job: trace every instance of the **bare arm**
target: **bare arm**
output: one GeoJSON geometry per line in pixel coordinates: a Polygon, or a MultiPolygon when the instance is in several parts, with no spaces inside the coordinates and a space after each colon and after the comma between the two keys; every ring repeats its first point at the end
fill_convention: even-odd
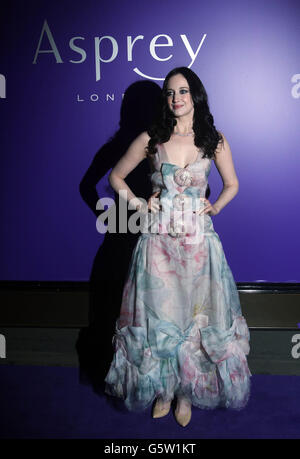
{"type": "Polygon", "coordinates": [[[223,189],[220,194],[218,198],[213,205],[218,214],[232,199],[233,199],[238,192],[239,186],[239,182],[235,170],[233,162],[231,150],[227,140],[224,135],[225,134],[220,133],[225,141],[219,144],[216,150],[215,164],[221,176],[223,183],[223,189]]]}
{"type": "Polygon", "coordinates": [[[109,177],[109,181],[113,189],[123,198],[125,194],[127,200],[131,202],[131,208],[136,208],[142,206],[142,201],[137,198],[127,184],[126,185],[125,179],[129,173],[137,167],[140,162],[146,158],[146,153],[145,149],[148,143],[149,137],[147,133],[143,132],[133,141],[126,152],[117,163],[110,173],[109,177]]]}

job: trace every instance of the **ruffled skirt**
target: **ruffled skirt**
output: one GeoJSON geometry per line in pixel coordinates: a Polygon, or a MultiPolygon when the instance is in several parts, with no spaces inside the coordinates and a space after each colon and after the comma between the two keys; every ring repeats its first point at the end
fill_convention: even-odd
{"type": "Polygon", "coordinates": [[[249,352],[249,331],[245,319],[242,315],[238,292],[230,269],[227,263],[219,237],[213,228],[211,220],[207,215],[207,225],[203,243],[187,245],[185,241],[165,235],[142,234],[139,238],[133,253],[124,289],[121,310],[113,339],[114,355],[109,371],[105,379],[107,394],[122,398],[129,410],[136,411],[145,410],[159,395],[165,400],[172,400],[175,396],[184,395],[194,406],[204,409],[212,409],[218,407],[241,409],[247,404],[250,392],[250,373],[246,356],[249,352]]]}

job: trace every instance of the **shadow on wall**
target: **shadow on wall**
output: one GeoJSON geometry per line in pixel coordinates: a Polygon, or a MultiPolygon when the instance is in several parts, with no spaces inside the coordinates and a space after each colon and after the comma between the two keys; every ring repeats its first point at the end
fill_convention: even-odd
{"type": "MultiPolygon", "coordinates": [[[[97,393],[104,393],[104,379],[109,369],[113,356],[112,338],[115,330],[115,323],[119,315],[121,304],[123,289],[127,274],[132,253],[140,233],[111,233],[107,232],[94,260],[90,277],[89,314],[89,326],[80,330],[76,346],[80,369],[80,382],[87,384],[91,384],[97,393]]],[[[80,184],[80,191],[82,198],[96,216],[100,216],[101,212],[96,210],[96,204],[99,198],[96,188],[97,184],[125,153],[132,141],[142,132],[148,128],[155,115],[161,90],[157,84],[147,81],[140,81],[131,85],[126,91],[122,102],[119,129],[112,139],[98,151],[80,184]]],[[[152,191],[151,184],[148,176],[150,169],[148,161],[144,160],[127,176],[126,182],[136,196],[148,199],[152,191]]],[[[114,198],[116,204],[117,228],[119,223],[118,219],[119,197],[116,192],[114,198]]],[[[128,219],[135,212],[128,210],[128,219]]]]}

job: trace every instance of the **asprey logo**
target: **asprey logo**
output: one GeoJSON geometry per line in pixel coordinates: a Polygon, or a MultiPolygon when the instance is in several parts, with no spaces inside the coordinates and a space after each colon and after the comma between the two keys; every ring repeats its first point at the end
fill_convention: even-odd
{"type": "Polygon", "coordinates": [[[6,341],[4,335],[0,334],[0,358],[6,358],[6,341]]]}
{"type": "Polygon", "coordinates": [[[6,98],[6,80],[4,75],[0,74],[0,98],[6,98]]]}
{"type": "MultiPolygon", "coordinates": [[[[94,37],[94,57],[96,81],[101,80],[101,75],[102,65],[111,63],[116,59],[119,53],[119,44],[115,37],[108,35],[94,37]],[[106,55],[109,48],[111,50],[110,55],[106,55]]],[[[62,59],[52,33],[46,20],[45,19],[33,61],[35,65],[40,54],[47,53],[52,54],[58,64],[64,63],[62,59]],[[41,44],[44,38],[49,43],[50,49],[41,49],[41,44]]],[[[166,47],[170,49],[174,47],[172,36],[165,34],[158,34],[153,37],[147,47],[149,47],[149,52],[152,58],[157,61],[167,61],[172,59],[173,55],[170,51],[166,57],[158,56],[159,48],[166,47]]],[[[193,49],[186,34],[180,34],[180,39],[183,43],[189,60],[187,67],[191,67],[195,61],[207,35],[203,34],[196,50],[193,49]]],[[[126,36],[126,57],[128,62],[133,62],[133,51],[135,46],[145,46],[144,35],[138,35],[134,37],[132,36],[126,36]],[[139,45],[135,44],[139,41],[139,45]]],[[[86,50],[78,46],[78,42],[84,41],[86,37],[76,36],[69,39],[69,46],[73,51],[81,56],[78,60],[69,60],[69,62],[76,64],[81,64],[86,60],[87,56],[86,50]]],[[[160,77],[147,75],[135,65],[133,71],[144,78],[159,81],[163,81],[165,79],[160,77]]]]}

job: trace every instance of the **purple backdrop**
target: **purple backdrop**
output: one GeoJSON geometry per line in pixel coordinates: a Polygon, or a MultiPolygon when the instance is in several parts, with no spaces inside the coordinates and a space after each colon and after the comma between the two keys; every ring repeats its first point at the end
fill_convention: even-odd
{"type": "MultiPolygon", "coordinates": [[[[35,1],[11,1],[1,15],[1,102],[1,266],[0,279],[8,280],[88,280],[96,252],[104,239],[96,230],[96,218],[79,195],[79,184],[97,152],[119,128],[122,95],[131,84],[140,80],[159,84],[168,71],[178,65],[188,66],[198,74],[206,87],[216,127],[224,133],[230,143],[241,189],[234,200],[213,220],[236,281],[300,282],[299,261],[299,175],[300,167],[299,144],[300,77],[299,54],[299,1],[268,0],[236,1],[138,1],[35,1]]],[[[213,203],[222,189],[221,179],[213,164],[209,182],[212,191],[211,198],[213,203]]],[[[107,195],[107,182],[105,178],[96,186],[102,195],[107,195]]]]}

